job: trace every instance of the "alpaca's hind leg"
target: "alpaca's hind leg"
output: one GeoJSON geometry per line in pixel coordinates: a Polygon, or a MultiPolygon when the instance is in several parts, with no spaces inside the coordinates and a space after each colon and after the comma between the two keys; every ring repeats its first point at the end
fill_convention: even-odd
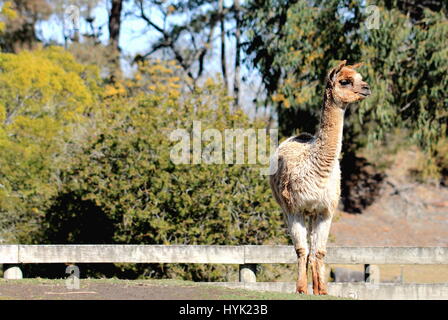
{"type": "Polygon", "coordinates": [[[325,276],[325,268],[324,259],[326,252],[326,245],[330,229],[332,218],[332,212],[325,212],[327,213],[314,215],[312,222],[311,237],[311,247],[309,259],[309,263],[312,271],[313,287],[313,293],[316,294],[323,295],[327,294],[327,288],[325,276]]]}
{"type": "Polygon", "coordinates": [[[301,214],[287,214],[288,225],[289,231],[292,238],[298,259],[298,277],[296,289],[297,293],[308,293],[307,282],[307,257],[309,252],[307,240],[307,232],[305,224],[305,217],[301,214]]]}

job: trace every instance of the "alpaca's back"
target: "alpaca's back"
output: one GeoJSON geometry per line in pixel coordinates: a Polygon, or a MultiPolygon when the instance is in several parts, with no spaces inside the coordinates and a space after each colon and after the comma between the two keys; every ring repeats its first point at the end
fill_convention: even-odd
{"type": "Polygon", "coordinates": [[[270,176],[270,183],[275,199],[286,213],[296,213],[300,212],[306,214],[324,210],[330,206],[334,201],[338,202],[340,191],[340,173],[338,160],[329,175],[323,175],[317,159],[316,139],[311,135],[307,134],[301,134],[301,135],[289,138],[279,146],[276,153],[278,169],[275,173],[270,176]]]}

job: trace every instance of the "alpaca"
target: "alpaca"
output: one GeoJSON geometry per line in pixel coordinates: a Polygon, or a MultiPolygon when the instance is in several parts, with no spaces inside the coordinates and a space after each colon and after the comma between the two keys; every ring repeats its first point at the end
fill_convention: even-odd
{"type": "Polygon", "coordinates": [[[325,274],[324,258],[326,253],[326,244],[332,219],[337,207],[340,196],[340,176],[339,157],[341,153],[344,112],[349,104],[365,99],[370,93],[370,87],[355,70],[360,64],[348,66],[345,60],[327,74],[325,93],[319,130],[315,137],[306,133],[288,139],[279,145],[274,155],[276,162],[276,170],[271,171],[270,184],[274,197],[283,210],[288,229],[293,241],[298,260],[298,277],[296,291],[300,293],[307,293],[307,266],[311,269],[314,294],[327,294],[327,286],[324,278],[325,274]]]}

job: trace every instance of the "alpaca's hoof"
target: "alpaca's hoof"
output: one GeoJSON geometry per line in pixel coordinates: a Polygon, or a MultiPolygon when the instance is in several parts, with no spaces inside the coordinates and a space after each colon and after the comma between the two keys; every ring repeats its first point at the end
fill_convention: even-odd
{"type": "Polygon", "coordinates": [[[296,293],[301,294],[308,294],[308,287],[306,281],[298,281],[296,285],[296,293]]]}
{"type": "Polygon", "coordinates": [[[327,289],[325,288],[323,288],[313,287],[313,295],[328,295],[327,289]]]}
{"type": "Polygon", "coordinates": [[[300,286],[296,288],[296,293],[301,294],[308,294],[308,291],[306,287],[305,287],[300,286]]]}
{"type": "Polygon", "coordinates": [[[328,295],[327,288],[325,287],[323,288],[319,288],[318,293],[318,295],[328,295]]]}

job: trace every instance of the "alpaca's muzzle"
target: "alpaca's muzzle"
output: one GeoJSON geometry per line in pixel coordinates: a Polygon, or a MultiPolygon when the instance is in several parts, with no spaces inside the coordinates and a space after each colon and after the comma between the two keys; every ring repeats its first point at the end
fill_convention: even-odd
{"type": "Polygon", "coordinates": [[[363,97],[367,97],[367,96],[371,95],[371,91],[369,85],[366,83],[362,85],[361,90],[357,93],[359,94],[363,96],[363,97]]]}

